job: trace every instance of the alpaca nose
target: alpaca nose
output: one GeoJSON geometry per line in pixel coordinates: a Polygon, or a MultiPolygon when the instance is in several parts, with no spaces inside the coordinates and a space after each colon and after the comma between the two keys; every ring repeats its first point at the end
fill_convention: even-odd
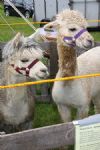
{"type": "Polygon", "coordinates": [[[88,41],[88,45],[90,48],[93,44],[93,41],[91,40],[86,40],[88,41]]]}
{"type": "Polygon", "coordinates": [[[46,68],[44,69],[39,70],[44,73],[47,73],[47,69],[46,68]]]}

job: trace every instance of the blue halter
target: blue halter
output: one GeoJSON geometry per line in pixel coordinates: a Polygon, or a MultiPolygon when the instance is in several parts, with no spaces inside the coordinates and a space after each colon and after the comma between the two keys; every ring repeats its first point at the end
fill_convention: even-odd
{"type": "Polygon", "coordinates": [[[77,38],[78,39],[84,32],[88,31],[85,29],[80,30],[74,37],[69,36],[65,36],[63,39],[63,41],[66,41],[67,40],[72,42],[68,45],[73,46],[77,45],[76,44],[75,42],[77,38]]]}

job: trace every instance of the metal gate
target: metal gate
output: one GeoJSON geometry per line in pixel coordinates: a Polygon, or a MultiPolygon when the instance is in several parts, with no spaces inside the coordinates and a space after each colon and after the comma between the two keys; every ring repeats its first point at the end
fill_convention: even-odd
{"type": "MultiPolygon", "coordinates": [[[[100,20],[100,0],[70,0],[70,8],[76,10],[80,10],[78,11],[82,12],[86,19],[87,18],[89,20],[100,20]]],[[[100,22],[96,21],[94,23],[94,21],[90,23],[90,26],[95,27],[96,27],[100,26],[100,22]]]]}
{"type": "Polygon", "coordinates": [[[68,4],[69,2],[69,0],[33,0],[34,4],[35,16],[36,21],[39,21],[45,18],[49,18],[50,19],[54,16],[59,12],[67,8],[69,8],[68,4]]]}

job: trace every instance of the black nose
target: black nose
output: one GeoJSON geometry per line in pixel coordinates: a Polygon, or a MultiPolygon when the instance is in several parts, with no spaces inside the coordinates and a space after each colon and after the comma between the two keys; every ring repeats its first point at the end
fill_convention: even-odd
{"type": "Polygon", "coordinates": [[[44,73],[48,72],[47,71],[47,69],[41,69],[40,71],[44,73]]]}
{"type": "Polygon", "coordinates": [[[93,45],[93,41],[91,40],[87,40],[88,42],[88,46],[92,46],[93,45]]]}

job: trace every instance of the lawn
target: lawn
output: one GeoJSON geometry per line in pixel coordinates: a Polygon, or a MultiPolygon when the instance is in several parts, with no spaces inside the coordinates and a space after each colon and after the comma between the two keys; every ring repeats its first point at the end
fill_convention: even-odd
{"type": "MultiPolygon", "coordinates": [[[[27,36],[33,33],[34,31],[31,27],[30,28],[23,19],[19,17],[15,17],[11,16],[12,17],[6,17],[3,10],[3,6],[4,5],[0,4],[0,41],[7,41],[13,37],[14,36],[14,32],[10,29],[12,28],[16,33],[19,32],[23,33],[26,37],[27,36]],[[8,24],[14,24],[9,27],[4,20],[4,19],[6,20],[8,24]],[[16,25],[15,24],[15,23],[20,23],[16,25]],[[26,24],[19,24],[21,23],[25,23],[26,24]]],[[[29,21],[32,22],[32,18],[30,18],[29,21]]],[[[35,25],[36,29],[39,25],[35,25]]]]}
{"type": "Polygon", "coordinates": [[[92,36],[93,36],[95,41],[100,41],[100,31],[96,32],[91,32],[92,36]]]}
{"type": "MultiPolygon", "coordinates": [[[[45,126],[54,124],[61,123],[61,120],[59,115],[57,109],[56,105],[53,103],[48,103],[40,104],[42,103],[37,103],[36,106],[35,113],[35,117],[33,125],[33,127],[36,127],[34,128],[45,126]]],[[[0,41],[4,42],[9,40],[10,39],[14,36],[14,34],[10,28],[6,25],[1,25],[4,24],[5,24],[5,21],[1,18],[1,14],[4,17],[9,24],[16,23],[20,23],[25,22],[19,17],[6,17],[4,14],[3,10],[3,6],[1,4],[0,6],[0,41]]],[[[16,33],[18,32],[22,32],[23,34],[27,36],[33,33],[34,32],[33,29],[31,29],[28,25],[24,24],[25,25],[11,25],[11,26],[16,33]]],[[[93,32],[90,34],[92,34],[95,40],[96,41],[100,41],[100,33],[98,32],[93,32]]],[[[91,108],[90,114],[94,113],[93,112],[93,109],[91,108]]],[[[39,25],[36,25],[36,29],[38,26],[39,25]]],[[[29,20],[32,21],[32,19],[29,20]]],[[[74,111],[73,114],[74,116],[74,111]]]]}

